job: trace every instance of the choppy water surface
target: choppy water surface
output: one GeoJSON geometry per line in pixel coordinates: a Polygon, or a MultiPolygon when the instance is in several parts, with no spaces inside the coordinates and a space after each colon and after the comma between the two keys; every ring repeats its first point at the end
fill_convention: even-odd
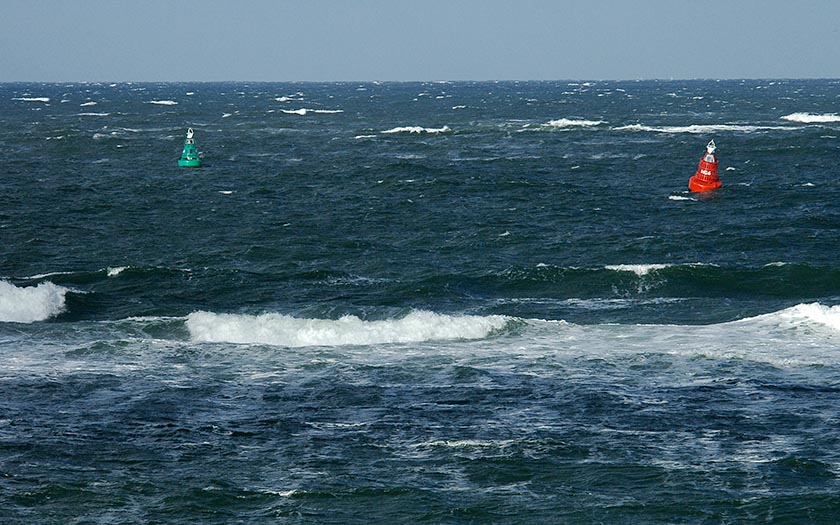
{"type": "Polygon", "coordinates": [[[840,283],[839,82],[819,81],[263,84],[0,84],[0,521],[12,523],[834,523],[840,504],[840,283]],[[687,184],[709,139],[716,140],[723,188],[708,194],[689,194],[687,184]],[[204,166],[185,170],[176,163],[186,129],[192,126],[204,166]]]}

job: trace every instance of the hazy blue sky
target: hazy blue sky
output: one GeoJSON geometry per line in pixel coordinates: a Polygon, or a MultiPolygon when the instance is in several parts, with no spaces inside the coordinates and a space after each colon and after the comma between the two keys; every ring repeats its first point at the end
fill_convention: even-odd
{"type": "Polygon", "coordinates": [[[642,79],[840,77],[840,0],[506,0],[195,0],[0,0],[0,81],[357,80],[642,79]]]}

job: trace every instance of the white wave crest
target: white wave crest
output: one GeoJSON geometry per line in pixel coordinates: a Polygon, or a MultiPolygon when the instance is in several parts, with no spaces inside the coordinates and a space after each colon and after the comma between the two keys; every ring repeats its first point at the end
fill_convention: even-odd
{"type": "Polygon", "coordinates": [[[360,345],[419,342],[441,340],[481,339],[504,327],[509,319],[503,316],[453,316],[424,311],[415,311],[400,319],[368,321],[349,315],[336,320],[320,319],[303,319],[275,313],[259,315],[217,314],[210,312],[194,312],[187,317],[186,325],[193,340],[203,342],[221,342],[251,344],[266,344],[291,347],[320,346],[360,345]]]}
{"type": "Polygon", "coordinates": [[[129,268],[129,266],[121,266],[119,267],[108,267],[106,271],[108,277],[113,277],[117,276],[121,273],[129,268]]]}
{"type": "Polygon", "coordinates": [[[112,114],[110,113],[87,112],[83,112],[78,114],[78,116],[95,116],[100,117],[109,116],[112,114]]]}
{"type": "Polygon", "coordinates": [[[826,306],[819,303],[803,303],[780,311],[750,318],[743,319],[741,322],[764,321],[790,328],[797,328],[808,325],[821,325],[829,328],[835,331],[840,331],[840,305],[830,306],[826,306]]]}
{"type": "Polygon", "coordinates": [[[827,123],[840,122],[840,115],[834,114],[814,114],[803,112],[797,112],[784,116],[782,116],[781,119],[793,122],[804,123],[827,123]]]}
{"type": "Polygon", "coordinates": [[[157,105],[176,105],[179,103],[178,102],[171,100],[152,100],[147,102],[150,104],[157,105]]]}
{"type": "Polygon", "coordinates": [[[16,97],[18,98],[14,98],[11,100],[30,102],[37,102],[48,103],[51,99],[47,97],[16,97]]]}
{"type": "Polygon", "coordinates": [[[725,124],[707,125],[669,126],[649,126],[638,124],[633,124],[612,128],[616,131],[628,131],[670,133],[709,134],[717,132],[732,132],[753,133],[762,131],[781,130],[791,130],[796,128],[788,126],[766,126],[725,124]]]}
{"type": "Polygon", "coordinates": [[[343,110],[336,110],[314,109],[303,108],[295,110],[289,110],[283,109],[282,112],[288,114],[295,114],[303,116],[311,113],[318,114],[332,114],[343,113],[343,110]]]}
{"type": "Polygon", "coordinates": [[[440,128],[429,128],[418,126],[409,126],[397,127],[380,132],[386,134],[409,133],[421,134],[422,133],[433,134],[446,133],[452,130],[447,126],[445,125],[440,128]]]}
{"type": "Polygon", "coordinates": [[[643,276],[646,275],[652,271],[659,270],[669,267],[671,265],[665,264],[624,264],[620,265],[606,265],[604,269],[616,271],[632,272],[639,276],[643,276]]]}
{"type": "Polygon", "coordinates": [[[49,282],[45,282],[33,287],[18,287],[6,281],[0,281],[0,322],[31,323],[48,319],[63,312],[65,308],[65,295],[68,289],[49,282]]]}
{"type": "Polygon", "coordinates": [[[576,127],[592,127],[601,125],[607,123],[604,121],[598,121],[578,119],[570,119],[562,118],[560,119],[552,120],[547,123],[548,126],[559,128],[576,127]]]}

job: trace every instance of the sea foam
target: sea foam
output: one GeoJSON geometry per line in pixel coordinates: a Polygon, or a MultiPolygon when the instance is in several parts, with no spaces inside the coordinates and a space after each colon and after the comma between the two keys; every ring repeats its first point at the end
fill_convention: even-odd
{"type": "Polygon", "coordinates": [[[797,112],[781,117],[781,119],[793,122],[804,123],[827,123],[840,122],[840,115],[834,114],[814,114],[802,112],[797,112]]]}
{"type": "Polygon", "coordinates": [[[734,132],[751,133],[763,131],[780,130],[791,130],[797,128],[788,126],[768,126],[746,125],[723,124],[703,125],[673,126],[649,126],[638,124],[633,124],[612,128],[616,131],[632,131],[645,132],[672,133],[707,134],[719,132],[734,132]]]}
{"type": "Polygon", "coordinates": [[[432,134],[446,133],[451,131],[451,129],[445,125],[440,128],[429,128],[418,126],[406,126],[391,128],[380,133],[387,134],[408,133],[419,134],[423,133],[432,134]]]}
{"type": "Polygon", "coordinates": [[[343,110],[334,110],[316,109],[302,108],[295,110],[289,110],[283,109],[282,112],[288,114],[295,114],[299,115],[304,116],[311,113],[318,114],[332,114],[343,113],[343,110]]]}
{"type": "Polygon", "coordinates": [[[671,266],[667,264],[624,264],[620,265],[606,265],[604,269],[616,271],[632,272],[639,276],[643,276],[653,271],[660,270],[671,266]]]}
{"type": "Polygon", "coordinates": [[[743,321],[764,321],[790,328],[798,328],[802,326],[815,325],[819,325],[827,327],[835,331],[840,331],[840,305],[828,306],[818,303],[802,303],[780,311],[751,318],[744,319],[743,321]]]}
{"type": "Polygon", "coordinates": [[[0,281],[0,322],[6,322],[29,323],[46,320],[59,314],[65,310],[65,295],[68,289],[46,281],[34,287],[18,287],[6,281],[0,281]]]}
{"type": "Polygon", "coordinates": [[[453,316],[424,311],[414,311],[402,318],[377,321],[366,321],[350,314],[337,320],[297,318],[283,314],[271,313],[259,315],[221,314],[200,311],[192,313],[186,318],[186,325],[193,340],[201,342],[222,342],[248,344],[265,344],[292,347],[383,344],[392,343],[411,343],[440,340],[470,340],[486,338],[506,325],[510,318],[496,315],[486,316],[453,316]]]}
{"type": "Polygon", "coordinates": [[[576,127],[592,127],[601,125],[607,122],[598,120],[598,121],[578,119],[570,119],[563,118],[549,121],[547,125],[553,127],[559,128],[576,127]]]}
{"type": "Polygon", "coordinates": [[[152,100],[147,102],[150,104],[157,105],[176,105],[179,103],[178,102],[171,100],[152,100]]]}

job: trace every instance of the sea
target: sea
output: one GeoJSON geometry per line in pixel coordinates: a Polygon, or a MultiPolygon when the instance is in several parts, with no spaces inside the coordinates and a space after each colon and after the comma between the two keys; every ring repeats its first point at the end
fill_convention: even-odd
{"type": "Polygon", "coordinates": [[[0,83],[0,522],[7,524],[648,524],[837,524],[840,505],[840,80],[243,83],[0,83]],[[702,194],[687,190],[709,140],[715,140],[722,188],[702,194]],[[202,158],[200,168],[177,167],[189,127],[202,158]]]}

